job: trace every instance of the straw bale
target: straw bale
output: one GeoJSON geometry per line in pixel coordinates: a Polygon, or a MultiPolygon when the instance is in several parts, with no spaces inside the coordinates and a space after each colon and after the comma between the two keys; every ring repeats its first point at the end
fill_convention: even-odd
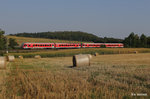
{"type": "Polygon", "coordinates": [[[94,56],[98,56],[100,54],[96,52],[95,54],[94,52],[94,56]]]}
{"type": "Polygon", "coordinates": [[[90,59],[88,55],[74,55],[73,58],[73,65],[74,67],[81,66],[90,66],[90,59]]]}
{"type": "Polygon", "coordinates": [[[35,55],[34,59],[35,58],[36,59],[40,59],[42,57],[39,55],[35,55]]]}
{"type": "Polygon", "coordinates": [[[82,55],[87,55],[91,61],[92,58],[92,55],[90,54],[84,54],[82,55]]]}
{"type": "Polygon", "coordinates": [[[0,69],[5,69],[6,67],[6,58],[5,57],[1,57],[0,55],[0,69]]]}
{"type": "Polygon", "coordinates": [[[137,52],[139,51],[134,51],[135,54],[139,53],[137,52]]]}
{"type": "Polygon", "coordinates": [[[19,59],[23,59],[23,56],[19,56],[19,59]]]}
{"type": "Polygon", "coordinates": [[[12,62],[16,59],[15,58],[14,56],[7,56],[7,61],[12,62]]]}

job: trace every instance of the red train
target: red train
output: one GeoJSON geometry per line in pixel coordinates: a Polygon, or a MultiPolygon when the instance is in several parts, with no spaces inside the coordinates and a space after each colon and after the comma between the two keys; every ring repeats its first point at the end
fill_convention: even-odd
{"type": "Polygon", "coordinates": [[[53,49],[54,48],[58,49],[65,48],[100,48],[104,47],[109,48],[122,48],[125,46],[121,43],[23,43],[22,46],[23,49],[36,49],[43,48],[41,49],[45,48],[49,49],[47,48],[53,49]]]}

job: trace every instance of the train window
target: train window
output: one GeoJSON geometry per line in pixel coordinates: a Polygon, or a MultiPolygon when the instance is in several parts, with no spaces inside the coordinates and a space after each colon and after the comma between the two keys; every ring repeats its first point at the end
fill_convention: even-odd
{"type": "Polygon", "coordinates": [[[23,46],[28,46],[26,44],[23,46]]]}

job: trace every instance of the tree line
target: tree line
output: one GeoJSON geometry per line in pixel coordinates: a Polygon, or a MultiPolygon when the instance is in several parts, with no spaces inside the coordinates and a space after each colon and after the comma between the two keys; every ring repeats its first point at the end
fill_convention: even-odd
{"type": "Polygon", "coordinates": [[[130,35],[123,40],[123,42],[125,46],[126,47],[139,48],[150,48],[150,37],[147,37],[147,36],[143,34],[140,36],[139,36],[133,32],[131,33],[130,34],[130,35]]]}
{"type": "Polygon", "coordinates": [[[140,36],[139,36],[133,32],[129,34],[129,36],[124,39],[111,38],[105,37],[104,38],[96,36],[97,35],[86,33],[87,32],[75,31],[58,31],[54,32],[46,32],[30,33],[24,33],[10,34],[13,35],[23,37],[41,38],[56,39],[65,40],[69,40],[82,41],[80,42],[84,41],[88,42],[101,43],[123,43],[125,47],[132,48],[150,48],[150,37],[147,37],[147,36],[143,34],[140,36]]]}
{"type": "Polygon", "coordinates": [[[84,41],[88,42],[101,43],[123,43],[125,47],[132,48],[150,48],[150,37],[147,37],[147,36],[143,34],[139,36],[137,34],[133,33],[133,32],[129,34],[129,36],[124,39],[111,38],[105,37],[104,38],[96,36],[97,35],[86,33],[87,32],[75,31],[57,31],[55,32],[47,32],[31,33],[24,33],[10,34],[12,35],[24,37],[42,38],[54,39],[67,40],[69,40],[82,41],[80,42],[84,41]]]}
{"type": "Polygon", "coordinates": [[[113,43],[119,43],[123,41],[122,39],[110,38],[105,37],[103,38],[97,36],[93,34],[88,33],[79,31],[58,31],[54,32],[47,32],[31,33],[24,33],[10,34],[13,35],[22,37],[26,37],[41,38],[55,39],[66,40],[80,41],[83,42],[81,41],[89,42],[93,42],[97,43],[99,42],[106,43],[110,43],[108,42],[113,43]]]}
{"type": "Polygon", "coordinates": [[[15,46],[18,46],[18,43],[14,40],[16,39],[11,38],[7,39],[7,37],[3,34],[5,34],[5,30],[4,32],[1,28],[0,31],[0,50],[13,49],[15,49],[15,46]]]}
{"type": "MultiPolygon", "coordinates": [[[[99,43],[123,43],[125,47],[130,48],[150,48],[150,37],[148,37],[145,35],[144,34],[140,35],[140,36],[134,33],[133,32],[129,34],[129,36],[124,39],[110,38],[104,37],[104,38],[96,36],[97,35],[86,33],[87,32],[75,31],[57,31],[55,32],[47,32],[31,33],[23,33],[11,34],[9,35],[24,37],[41,38],[53,39],[68,40],[80,41],[99,43]]],[[[0,30],[0,50],[11,49],[15,49],[15,46],[18,46],[17,41],[16,43],[15,39],[9,38],[8,41],[5,35],[4,35],[5,33],[6,32],[1,29],[0,30]]]]}

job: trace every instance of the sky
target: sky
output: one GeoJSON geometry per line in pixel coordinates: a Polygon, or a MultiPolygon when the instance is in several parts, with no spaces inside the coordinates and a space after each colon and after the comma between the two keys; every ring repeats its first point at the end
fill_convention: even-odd
{"type": "Polygon", "coordinates": [[[148,36],[150,36],[150,0],[0,0],[0,28],[4,30],[5,30],[6,34],[10,34],[26,32],[36,32],[59,31],[81,31],[91,33],[101,37],[107,37],[124,38],[128,36],[131,32],[133,32],[140,35],[143,33],[148,36]]]}

